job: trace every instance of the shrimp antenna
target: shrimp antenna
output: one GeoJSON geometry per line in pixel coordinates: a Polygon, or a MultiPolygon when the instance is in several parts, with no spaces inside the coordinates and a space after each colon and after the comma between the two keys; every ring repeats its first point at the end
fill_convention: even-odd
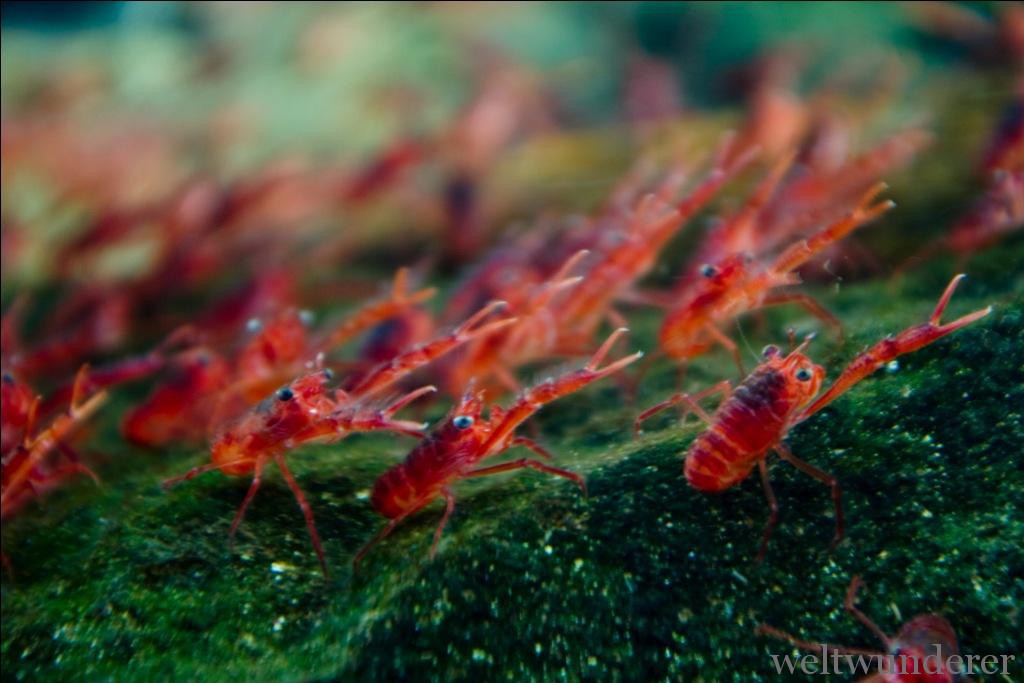
{"type": "Polygon", "coordinates": [[[804,351],[810,344],[816,336],[816,332],[810,332],[805,336],[803,341],[790,352],[791,355],[796,353],[800,353],[804,351]]]}
{"type": "Polygon", "coordinates": [[[744,346],[754,360],[755,364],[759,363],[761,360],[761,355],[756,352],[750,344],[745,334],[740,320],[736,319],[736,327],[739,335],[744,346]]]}

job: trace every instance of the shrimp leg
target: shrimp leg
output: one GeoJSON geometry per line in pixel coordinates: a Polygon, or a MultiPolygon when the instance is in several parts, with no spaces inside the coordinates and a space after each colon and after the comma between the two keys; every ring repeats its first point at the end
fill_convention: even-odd
{"type": "Polygon", "coordinates": [[[568,479],[576,483],[585,495],[587,491],[585,481],[581,475],[561,468],[553,467],[532,459],[524,458],[510,462],[469,471],[465,477],[475,477],[486,476],[524,468],[531,468],[543,472],[568,479]]]}
{"type": "Polygon", "coordinates": [[[769,518],[765,526],[760,547],[757,556],[757,562],[762,562],[765,556],[769,540],[778,522],[779,512],[779,507],[771,485],[766,461],[764,457],[758,459],[758,464],[765,496],[769,504],[770,512],[769,518]]]}
{"type": "Polygon", "coordinates": [[[787,446],[780,442],[773,447],[781,458],[799,469],[830,487],[834,506],[836,525],[835,535],[831,545],[834,549],[845,535],[844,517],[841,502],[841,489],[835,477],[794,456],[787,446]]]}
{"type": "Polygon", "coordinates": [[[728,401],[732,391],[731,383],[728,379],[692,395],[678,393],[641,413],[634,422],[634,434],[638,436],[642,422],[643,422],[656,414],[683,402],[687,407],[680,419],[684,419],[691,410],[708,425],[713,424],[713,418],[696,402],[703,398],[718,393],[723,393],[722,402],[728,401]]]}

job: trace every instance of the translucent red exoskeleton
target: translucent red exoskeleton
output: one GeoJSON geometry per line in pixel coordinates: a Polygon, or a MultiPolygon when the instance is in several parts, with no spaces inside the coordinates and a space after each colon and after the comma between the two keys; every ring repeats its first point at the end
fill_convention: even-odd
{"type": "Polygon", "coordinates": [[[872,203],[886,185],[879,183],[862,196],[860,203],[848,214],[807,239],[797,241],[766,265],[758,263],[746,254],[731,253],[715,263],[703,264],[666,315],[659,334],[660,349],[673,358],[684,362],[704,353],[717,343],[731,352],[742,374],[743,368],[738,347],[722,330],[723,325],[746,312],[760,308],[787,303],[799,304],[837,330],[841,329],[838,320],[808,295],[794,292],[776,293],[777,288],[801,283],[794,271],[833,243],[892,208],[894,204],[889,200],[872,203]]]}
{"type": "Polygon", "coordinates": [[[416,369],[472,340],[496,332],[516,322],[512,317],[483,323],[491,313],[503,307],[503,302],[492,302],[450,333],[416,347],[377,367],[348,391],[329,387],[334,375],[330,369],[318,370],[303,375],[277,390],[238,419],[223,426],[216,435],[211,446],[211,463],[192,469],[184,475],[165,481],[166,487],[216,469],[230,476],[252,476],[252,483],[231,525],[230,533],[233,537],[260,485],[264,467],[271,462],[277,465],[302,510],[311,539],[325,576],[329,573],[311,509],[284,459],[286,453],[305,443],[329,443],[339,441],[350,433],[386,430],[413,436],[422,436],[423,424],[393,418],[399,410],[418,398],[436,390],[433,386],[420,387],[393,401],[382,400],[382,393],[416,369]]]}
{"type": "Polygon", "coordinates": [[[733,391],[728,379],[694,395],[676,394],[640,414],[634,423],[637,433],[644,420],[670,407],[682,404],[686,410],[695,413],[709,426],[691,445],[686,455],[684,473],[691,486],[705,492],[720,492],[742,482],[757,466],[771,510],[757,559],[763,558],[769,538],[778,518],[778,507],[768,478],[767,455],[773,450],[783,459],[831,488],[836,514],[836,543],[842,538],[844,531],[839,485],[835,478],[792,454],[783,441],[790,429],[809,418],[889,361],[923,347],[987,315],[992,307],[976,311],[949,323],[940,324],[940,318],[963,275],[956,275],[948,285],[928,321],[882,340],[855,358],[828,389],[815,399],[825,377],[825,369],[812,362],[804,353],[810,337],[786,356],[775,346],[765,347],[763,362],[733,391]],[[720,392],[724,397],[714,415],[710,415],[699,405],[698,400],[720,392]]]}
{"type": "Polygon", "coordinates": [[[847,668],[833,673],[853,673],[854,662],[863,663],[870,668],[878,668],[879,672],[864,679],[860,683],[952,683],[963,678],[950,670],[950,658],[960,656],[955,631],[945,618],[936,614],[927,614],[916,616],[902,626],[896,636],[889,636],[863,612],[856,605],[857,593],[863,582],[855,575],[845,595],[844,607],[854,618],[870,630],[883,644],[885,651],[837,646],[803,640],[771,626],[759,625],[756,633],[789,642],[799,649],[819,653],[826,653],[826,659],[847,668]]]}
{"type": "Polygon", "coordinates": [[[201,442],[211,430],[238,416],[286,382],[310,369],[309,362],[377,324],[403,312],[433,296],[433,288],[410,292],[407,288],[408,270],[403,268],[397,271],[391,292],[380,300],[371,302],[322,331],[312,330],[308,313],[289,306],[271,316],[250,319],[247,324],[248,339],[231,355],[211,346],[195,348],[174,358],[170,364],[170,372],[145,401],[126,415],[122,432],[134,443],[151,447],[161,447],[172,441],[201,442]]]}
{"type": "Polygon", "coordinates": [[[571,480],[585,491],[584,479],[576,473],[527,458],[485,467],[476,467],[482,460],[496,456],[517,445],[526,447],[545,459],[551,459],[550,453],[528,438],[515,436],[516,428],[546,404],[578,390],[631,364],[642,356],[641,351],[600,367],[616,340],[627,331],[621,327],[607,339],[583,368],[543,382],[524,391],[509,409],[492,406],[487,417],[483,416],[485,401],[484,392],[469,390],[441,423],[399,464],[393,467],[378,479],[373,489],[371,501],[375,509],[390,520],[381,531],[360,550],[353,562],[355,569],[373,546],[391,533],[397,525],[441,496],[446,501],[445,511],[435,532],[431,552],[433,556],[445,526],[454,509],[455,498],[450,486],[458,480],[529,468],[571,480]]]}
{"type": "MultiPolygon", "coordinates": [[[[28,386],[7,372],[3,372],[2,385],[2,488],[0,492],[0,519],[7,520],[28,502],[77,474],[86,474],[98,483],[98,478],[79,458],[68,442],[78,428],[98,411],[106,400],[106,393],[100,392],[87,397],[88,368],[84,365],[78,372],[67,412],[53,418],[43,430],[35,431],[41,400],[28,386]]],[[[0,553],[4,565],[9,567],[6,555],[0,553]]]]}

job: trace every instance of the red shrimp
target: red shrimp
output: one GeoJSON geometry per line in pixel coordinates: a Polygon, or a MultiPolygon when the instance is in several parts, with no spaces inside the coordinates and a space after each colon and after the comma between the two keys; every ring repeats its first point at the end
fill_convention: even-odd
{"type": "Polygon", "coordinates": [[[1005,236],[1024,227],[1024,164],[1014,171],[995,171],[989,191],[961,218],[955,223],[945,241],[949,249],[964,257],[997,242],[1005,236]]]}
{"type": "Polygon", "coordinates": [[[616,340],[627,331],[621,327],[609,337],[582,369],[548,380],[527,390],[507,410],[493,405],[487,418],[483,417],[485,396],[483,391],[468,391],[445,419],[399,464],[393,467],[376,481],[371,499],[374,508],[391,521],[357,553],[353,562],[354,569],[372,547],[391,533],[397,525],[439,497],[444,497],[446,504],[445,511],[435,532],[431,552],[433,556],[445,526],[454,508],[455,500],[451,485],[461,479],[529,468],[571,480],[585,491],[585,484],[581,475],[527,458],[481,468],[475,467],[480,461],[503,453],[515,445],[525,446],[547,460],[551,455],[531,439],[515,436],[515,429],[546,404],[578,390],[631,364],[642,356],[642,351],[600,367],[616,340]]]}
{"type": "Polygon", "coordinates": [[[560,344],[563,348],[584,348],[602,321],[610,317],[619,323],[621,318],[612,311],[612,304],[627,293],[637,281],[653,267],[658,255],[672,237],[710,201],[725,183],[737,175],[753,158],[753,150],[742,150],[735,156],[736,146],[730,137],[719,151],[710,173],[681,201],[669,205],[668,199],[678,186],[681,177],[670,176],[658,191],[643,197],[628,216],[628,224],[611,244],[595,250],[594,263],[587,267],[584,280],[570,294],[558,313],[561,321],[560,344]]]}
{"type": "Polygon", "coordinates": [[[211,447],[211,463],[194,468],[182,476],[165,481],[164,486],[168,487],[207,472],[219,470],[230,476],[252,476],[252,483],[232,523],[229,535],[233,538],[249,504],[259,488],[264,467],[272,461],[277,465],[302,510],[311,539],[325,577],[328,575],[326,560],[310,506],[287,466],[284,455],[304,443],[339,441],[350,433],[383,430],[419,436],[423,425],[392,418],[395,413],[410,402],[436,390],[433,386],[421,387],[392,402],[381,404],[380,394],[411,372],[472,339],[492,333],[516,322],[511,318],[480,324],[491,313],[502,306],[504,302],[495,302],[483,309],[449,334],[412,349],[379,366],[349,391],[327,388],[334,372],[327,369],[305,374],[279,389],[240,418],[218,430],[211,447]]]}
{"type": "Polygon", "coordinates": [[[903,625],[895,637],[888,635],[856,606],[856,594],[863,582],[855,575],[845,595],[844,607],[854,618],[869,629],[883,644],[885,652],[856,648],[850,648],[806,641],[771,626],[761,625],[756,628],[756,633],[788,642],[800,649],[824,654],[828,661],[845,661],[852,670],[855,662],[878,666],[879,672],[861,680],[861,683],[952,683],[960,679],[958,672],[951,671],[950,658],[960,658],[956,633],[946,619],[936,614],[918,615],[903,625]]]}
{"type": "Polygon", "coordinates": [[[800,283],[793,271],[832,244],[893,207],[894,203],[888,200],[873,204],[874,197],[886,187],[881,182],[864,195],[856,208],[845,217],[807,239],[793,244],[767,266],[760,267],[752,258],[742,254],[732,254],[715,263],[703,264],[699,270],[699,277],[694,277],[687,293],[666,315],[659,334],[660,349],[679,361],[686,361],[704,353],[717,343],[731,352],[741,373],[745,375],[738,347],[721,329],[724,324],[751,310],[786,303],[797,303],[837,330],[842,330],[838,320],[812,298],[801,293],[773,293],[776,288],[800,283]]]}
{"type": "Polygon", "coordinates": [[[252,318],[245,324],[251,336],[234,357],[211,348],[205,348],[177,361],[166,381],[157,386],[147,399],[127,415],[123,428],[126,437],[135,442],[150,446],[162,446],[172,440],[200,441],[207,436],[209,428],[236,417],[290,379],[308,370],[317,357],[386,319],[433,296],[435,289],[407,292],[408,270],[398,269],[390,296],[366,305],[318,335],[311,327],[311,317],[307,312],[289,308],[268,319],[252,318]]]}
{"type": "MultiPolygon", "coordinates": [[[[78,372],[70,404],[66,413],[56,417],[42,431],[36,432],[35,427],[41,398],[33,394],[30,388],[5,371],[2,380],[2,488],[0,492],[0,519],[6,520],[30,500],[39,496],[76,474],[86,474],[98,483],[96,475],[80,461],[77,455],[67,442],[78,428],[96,413],[106,400],[106,393],[99,392],[86,399],[88,367],[84,365],[78,372]]],[[[3,564],[9,568],[8,556],[0,554],[3,564]]]]}
{"type": "Polygon", "coordinates": [[[766,457],[773,450],[783,459],[831,488],[836,516],[836,533],[833,545],[842,539],[844,531],[839,485],[835,478],[792,454],[783,441],[790,429],[809,418],[883,365],[902,355],[919,349],[987,315],[991,306],[968,314],[950,323],[940,324],[940,318],[963,275],[956,275],[948,285],[928,321],[882,340],[855,358],[828,389],[814,400],[825,377],[825,369],[813,362],[802,352],[810,342],[810,337],[786,356],[775,345],[764,348],[764,361],[733,391],[728,380],[693,395],[677,394],[645,411],[636,418],[635,428],[638,433],[642,422],[656,413],[680,404],[696,413],[709,427],[692,442],[686,455],[684,473],[690,485],[704,492],[719,492],[736,485],[748,477],[755,466],[759,468],[764,488],[771,510],[758,555],[762,559],[778,517],[778,507],[770,486],[766,457]],[[713,416],[704,411],[697,401],[716,392],[725,396],[713,416]]]}

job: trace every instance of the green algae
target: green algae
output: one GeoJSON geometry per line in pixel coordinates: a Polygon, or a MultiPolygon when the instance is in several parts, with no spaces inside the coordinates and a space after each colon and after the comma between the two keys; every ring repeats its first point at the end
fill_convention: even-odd
{"type": "MultiPolygon", "coordinates": [[[[968,264],[973,274],[954,298],[949,317],[994,301],[993,315],[881,372],[789,435],[793,451],[840,478],[849,527],[847,539],[830,554],[831,505],[826,488],[783,464],[771,469],[783,516],[763,565],[752,562],[768,511],[755,478],[718,497],[687,488],[679,461],[698,426],[656,419],[638,441],[631,438],[632,408],[612,381],[548,408],[537,419],[543,439],[563,465],[586,474],[590,493],[585,499],[569,482],[525,472],[457,485],[458,506],[433,562],[426,555],[439,509],[418,515],[372,552],[358,576],[350,572],[351,556],[380,525],[366,498],[373,479],[408,450],[408,440],[374,436],[299,451],[290,459],[316,514],[334,577],[323,582],[292,496],[279,476],[268,477],[231,550],[226,529],[247,482],[212,474],[163,493],[159,481],[202,461],[202,453],[151,454],[127,448],[116,436],[117,403],[99,421],[102,487],[74,485],[4,527],[4,548],[15,564],[15,577],[3,579],[3,667],[5,679],[368,679],[597,679],[772,680],[770,655],[790,648],[753,634],[759,622],[835,643],[875,647],[870,635],[842,613],[841,597],[853,573],[866,578],[863,607],[892,633],[914,613],[939,612],[954,624],[967,654],[1020,653],[1020,605],[1024,592],[1024,478],[1020,465],[1024,379],[1022,274],[1012,270],[1024,250],[1019,240],[968,264]]],[[[860,347],[926,318],[952,267],[940,258],[933,267],[892,280],[815,291],[848,324],[845,344],[821,337],[811,349],[833,376],[860,347]]],[[[755,347],[778,340],[785,324],[806,322],[774,310],[761,325],[746,320],[742,337],[755,347]]],[[[695,388],[736,373],[725,354],[714,354],[691,370],[686,384],[695,388]]],[[[656,401],[674,387],[675,371],[668,363],[656,365],[641,387],[638,406],[656,401]]],[[[651,349],[656,316],[638,311],[632,345],[651,349]]]]}

